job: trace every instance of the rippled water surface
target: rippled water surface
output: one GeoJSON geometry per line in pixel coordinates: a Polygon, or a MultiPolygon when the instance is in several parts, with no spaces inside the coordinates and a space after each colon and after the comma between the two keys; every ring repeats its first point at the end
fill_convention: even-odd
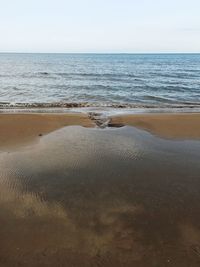
{"type": "Polygon", "coordinates": [[[0,101],[2,106],[19,103],[61,103],[80,103],[97,106],[102,105],[128,105],[133,107],[138,106],[148,107],[153,105],[161,107],[165,106],[200,105],[200,54],[129,54],[108,54],[104,55],[94,54],[0,54],[0,101]]]}
{"type": "Polygon", "coordinates": [[[69,267],[110,266],[130,266],[145,267],[166,266],[195,267],[200,265],[200,167],[199,163],[200,153],[200,141],[182,141],[164,140],[137,129],[126,127],[118,129],[87,129],[72,126],[57,131],[41,138],[39,143],[0,153],[0,266],[65,266],[69,267]]]}

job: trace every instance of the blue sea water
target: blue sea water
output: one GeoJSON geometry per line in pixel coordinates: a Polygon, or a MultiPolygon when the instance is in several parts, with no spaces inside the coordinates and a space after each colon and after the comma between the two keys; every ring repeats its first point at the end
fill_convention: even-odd
{"type": "Polygon", "coordinates": [[[0,104],[1,108],[11,106],[57,106],[67,106],[71,104],[81,106],[91,106],[148,107],[195,107],[200,106],[200,54],[6,54],[0,53],[0,104]]]}

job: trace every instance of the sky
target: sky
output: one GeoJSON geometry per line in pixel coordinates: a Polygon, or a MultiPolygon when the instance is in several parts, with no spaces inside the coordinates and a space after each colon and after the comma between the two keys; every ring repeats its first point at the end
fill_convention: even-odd
{"type": "Polygon", "coordinates": [[[182,52],[200,52],[200,0],[70,0],[0,0],[0,52],[27,52],[82,53],[127,53],[182,52]]]}

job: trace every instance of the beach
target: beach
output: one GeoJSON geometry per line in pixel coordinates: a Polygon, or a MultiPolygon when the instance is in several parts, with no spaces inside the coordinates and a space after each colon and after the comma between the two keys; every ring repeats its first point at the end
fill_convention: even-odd
{"type": "Polygon", "coordinates": [[[65,126],[74,125],[78,125],[86,127],[90,127],[94,126],[94,125],[87,115],[81,114],[69,114],[65,115],[61,114],[31,114],[25,113],[23,114],[0,114],[0,147],[18,146],[21,144],[27,144],[31,141],[37,140],[41,136],[49,133],[65,126]]]}
{"type": "Polygon", "coordinates": [[[0,113],[0,228],[0,266],[65,266],[70,267],[109,266],[128,266],[146,267],[165,266],[195,267],[200,265],[200,183],[199,179],[200,169],[199,163],[200,153],[200,113],[118,114],[109,115],[107,125],[102,128],[88,113],[66,113],[58,114],[30,113],[0,113]]]}
{"type": "Polygon", "coordinates": [[[110,125],[114,126],[117,125],[123,125],[134,126],[148,131],[152,133],[166,138],[187,139],[200,139],[200,117],[199,113],[179,113],[165,114],[167,113],[159,114],[154,114],[148,113],[150,114],[139,114],[133,115],[133,114],[121,116],[114,116],[111,120],[110,125]]]}
{"type": "Polygon", "coordinates": [[[0,267],[200,267],[200,14],[200,0],[182,1],[130,1],[67,1],[61,0],[53,1],[1,1],[0,50],[0,267]]]}
{"type": "Polygon", "coordinates": [[[28,112],[30,113],[4,113],[0,114],[0,148],[5,147],[3,148],[15,147],[35,141],[42,136],[50,133],[64,127],[74,125],[92,128],[97,127],[106,120],[107,122],[106,127],[114,127],[133,126],[148,131],[153,134],[166,138],[185,139],[200,139],[200,113],[174,113],[168,114],[164,113],[128,114],[108,116],[103,122],[101,120],[101,115],[99,120],[95,120],[95,115],[97,116],[100,114],[84,113],[76,112],[78,113],[34,113],[28,112]]]}

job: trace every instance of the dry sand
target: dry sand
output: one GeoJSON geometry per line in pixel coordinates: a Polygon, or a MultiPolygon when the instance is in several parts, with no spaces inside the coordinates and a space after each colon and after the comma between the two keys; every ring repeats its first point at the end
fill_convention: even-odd
{"type": "Polygon", "coordinates": [[[166,138],[187,139],[200,139],[200,114],[193,113],[191,114],[182,113],[180,114],[138,114],[130,115],[116,116],[111,119],[111,126],[119,125],[123,125],[134,126],[148,131],[152,133],[166,138]]]}
{"type": "MultiPolygon", "coordinates": [[[[28,114],[0,114],[0,147],[6,147],[17,146],[34,141],[41,136],[47,134],[65,126],[76,125],[87,127],[94,127],[95,123],[85,114],[77,113],[79,114],[32,114],[26,113],[28,114]]],[[[137,127],[148,131],[152,133],[166,138],[187,139],[200,139],[200,114],[136,114],[128,115],[114,116],[111,119],[110,126],[128,125],[137,127]]]]}
{"type": "Polygon", "coordinates": [[[0,114],[0,147],[14,146],[30,142],[36,140],[39,136],[44,135],[63,127],[73,125],[78,125],[86,127],[92,127],[93,124],[86,114],[82,114],[0,114]]]}

